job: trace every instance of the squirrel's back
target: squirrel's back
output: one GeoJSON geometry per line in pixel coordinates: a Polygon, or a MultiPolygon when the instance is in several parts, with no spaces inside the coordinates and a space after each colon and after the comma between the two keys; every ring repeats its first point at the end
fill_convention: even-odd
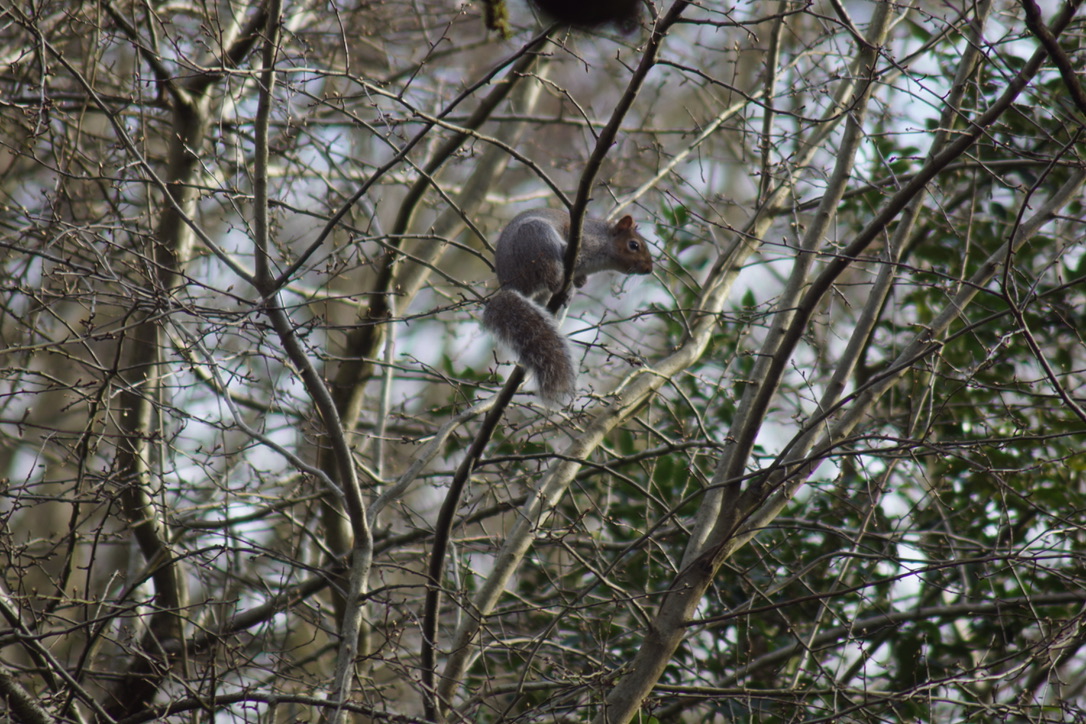
{"type": "Polygon", "coordinates": [[[566,212],[553,209],[536,209],[523,212],[515,217],[500,234],[495,253],[495,266],[499,281],[504,289],[513,289],[541,303],[547,303],[550,295],[560,290],[564,273],[563,261],[569,225],[569,218],[566,212]]]}

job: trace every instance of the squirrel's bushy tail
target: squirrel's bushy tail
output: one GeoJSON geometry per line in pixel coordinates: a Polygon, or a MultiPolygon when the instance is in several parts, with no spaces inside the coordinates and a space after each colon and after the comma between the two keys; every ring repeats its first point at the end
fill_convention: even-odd
{"type": "Polygon", "coordinates": [[[542,306],[516,291],[505,289],[497,292],[487,304],[483,314],[483,325],[501,343],[511,350],[516,359],[534,375],[539,395],[547,406],[559,408],[571,403],[574,394],[576,374],[565,337],[560,333],[555,318],[542,306]]]}

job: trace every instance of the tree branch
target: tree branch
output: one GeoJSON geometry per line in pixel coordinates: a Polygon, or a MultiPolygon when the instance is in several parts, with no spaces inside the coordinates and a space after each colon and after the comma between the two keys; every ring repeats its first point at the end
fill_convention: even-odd
{"type": "MultiPolygon", "coordinates": [[[[1076,71],[1069,58],[1058,42],[1055,36],[1042,20],[1040,8],[1034,0],[1020,0],[1025,13],[1025,19],[1027,27],[1033,33],[1058,69],[1070,96],[1082,115],[1086,120],[1086,95],[1079,81],[1076,71]]],[[[1078,0],[1068,4],[1074,9],[1082,0],[1078,0]]]]}

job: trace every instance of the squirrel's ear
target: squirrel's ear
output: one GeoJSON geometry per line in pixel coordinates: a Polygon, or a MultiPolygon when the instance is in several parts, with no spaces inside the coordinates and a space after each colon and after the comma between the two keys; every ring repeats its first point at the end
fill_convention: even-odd
{"type": "Polygon", "coordinates": [[[616,229],[621,232],[626,232],[631,230],[636,226],[631,216],[628,215],[621,218],[616,225],[616,229]]]}

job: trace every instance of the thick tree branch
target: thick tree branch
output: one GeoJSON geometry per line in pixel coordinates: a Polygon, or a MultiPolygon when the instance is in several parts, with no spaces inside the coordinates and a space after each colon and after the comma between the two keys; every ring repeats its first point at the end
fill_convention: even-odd
{"type": "MultiPolygon", "coordinates": [[[[1059,44],[1055,36],[1042,19],[1041,12],[1035,0],[1021,0],[1025,15],[1026,24],[1030,31],[1035,35],[1058,69],[1070,96],[1082,115],[1086,120],[1086,95],[1080,83],[1075,69],[1066,53],[1059,44]]],[[[1080,1],[1073,3],[1069,7],[1076,8],[1080,1]]]]}
{"type": "Polygon", "coordinates": [[[36,697],[19,684],[8,668],[0,664],[0,700],[5,704],[15,721],[27,724],[54,724],[55,720],[51,714],[43,707],[36,697]]]}

